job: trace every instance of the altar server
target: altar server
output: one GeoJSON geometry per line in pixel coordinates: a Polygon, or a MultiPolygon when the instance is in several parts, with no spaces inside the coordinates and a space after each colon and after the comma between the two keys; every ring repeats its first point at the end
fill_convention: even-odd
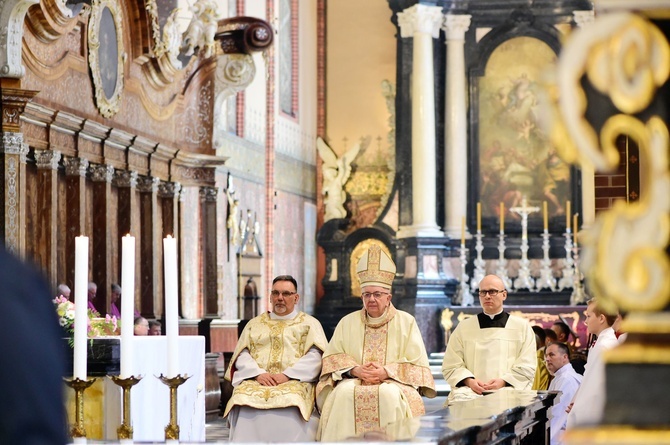
{"type": "MultiPolygon", "coordinates": [[[[317,389],[317,403],[321,411],[318,440],[325,442],[341,441],[353,437],[365,438],[367,433],[379,431],[386,425],[401,419],[410,418],[424,414],[425,407],[421,396],[435,397],[434,381],[430,370],[424,343],[414,316],[395,308],[391,302],[392,296],[391,290],[396,268],[391,258],[377,245],[372,245],[357,263],[357,272],[361,287],[363,308],[344,317],[338,324],[324,355],[322,372],[317,389]]],[[[393,437],[392,440],[405,439],[410,437],[393,437]]]]}
{"type": "Polygon", "coordinates": [[[503,282],[497,275],[486,275],[479,284],[479,298],[483,312],[460,322],[450,337],[442,366],[442,373],[452,389],[446,403],[475,398],[486,391],[508,388],[519,389],[531,389],[537,366],[535,335],[529,323],[523,318],[511,315],[503,310],[503,302],[508,296],[503,282]]]}
{"type": "Polygon", "coordinates": [[[296,280],[287,274],[274,278],[271,292],[272,312],[263,314],[249,321],[241,335],[224,378],[231,382],[235,389],[223,415],[228,417],[231,442],[301,442],[314,441],[319,418],[314,413],[315,397],[315,385],[321,370],[321,357],[327,343],[322,327],[315,318],[297,309],[299,297],[296,280]]]}

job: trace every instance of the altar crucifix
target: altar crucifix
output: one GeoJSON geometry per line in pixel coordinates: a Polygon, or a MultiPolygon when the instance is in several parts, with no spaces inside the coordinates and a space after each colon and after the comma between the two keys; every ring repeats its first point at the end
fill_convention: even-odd
{"type": "Polygon", "coordinates": [[[527,253],[529,248],[527,232],[528,226],[528,216],[529,214],[541,211],[539,207],[528,207],[525,196],[520,207],[514,207],[510,208],[510,211],[520,215],[522,219],[521,221],[522,231],[522,240],[520,248],[522,255],[520,262],[520,267],[517,278],[514,281],[514,289],[517,290],[524,289],[533,290],[535,287],[534,280],[530,275],[530,271],[529,267],[530,263],[527,253]]]}

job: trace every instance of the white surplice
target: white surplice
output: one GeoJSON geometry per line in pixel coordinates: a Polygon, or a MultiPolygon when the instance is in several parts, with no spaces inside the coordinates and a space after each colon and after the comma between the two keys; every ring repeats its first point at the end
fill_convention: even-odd
{"type": "Polygon", "coordinates": [[[583,377],[575,371],[571,364],[567,363],[556,372],[548,388],[549,391],[560,391],[561,393],[559,400],[555,402],[551,410],[551,421],[550,425],[551,433],[551,445],[561,445],[561,437],[566,427],[567,417],[566,408],[571,402],[579,387],[583,377]]]}

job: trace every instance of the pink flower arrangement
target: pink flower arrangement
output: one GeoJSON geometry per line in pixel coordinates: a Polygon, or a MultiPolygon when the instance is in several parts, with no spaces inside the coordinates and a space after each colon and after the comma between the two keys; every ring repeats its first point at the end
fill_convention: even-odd
{"type": "MultiPolygon", "coordinates": [[[[120,331],[120,321],[114,316],[107,315],[105,318],[101,318],[98,312],[88,308],[88,337],[93,338],[103,336],[108,336],[119,335],[120,331]]],[[[61,295],[53,300],[59,320],[59,323],[69,337],[71,346],[73,342],[75,315],[75,304],[61,295]]]]}

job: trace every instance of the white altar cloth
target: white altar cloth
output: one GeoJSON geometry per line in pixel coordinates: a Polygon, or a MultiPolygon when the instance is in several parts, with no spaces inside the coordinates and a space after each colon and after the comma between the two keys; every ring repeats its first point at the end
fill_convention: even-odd
{"type": "MultiPolygon", "coordinates": [[[[167,374],[167,338],[163,336],[135,336],[134,341],[133,362],[132,369],[133,375],[144,377],[131,391],[131,415],[134,441],[165,442],[165,427],[169,422],[170,409],[169,398],[169,388],[156,377],[167,374]]],[[[178,337],[179,373],[191,377],[177,389],[178,404],[178,423],[180,430],[180,442],[205,442],[205,338],[201,336],[182,336],[178,337]]],[[[122,416],[121,403],[122,390],[107,379],[109,385],[119,388],[108,392],[114,400],[107,400],[106,430],[105,435],[108,440],[117,438],[116,428],[120,425],[122,416]]]]}

